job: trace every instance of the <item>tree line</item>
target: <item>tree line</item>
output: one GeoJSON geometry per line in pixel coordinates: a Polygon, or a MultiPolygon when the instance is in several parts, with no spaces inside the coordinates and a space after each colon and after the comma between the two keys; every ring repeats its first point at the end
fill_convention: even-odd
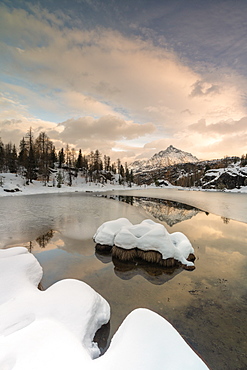
{"type": "Polygon", "coordinates": [[[111,162],[110,157],[106,155],[102,156],[99,150],[92,151],[87,155],[83,154],[81,149],[77,152],[75,148],[71,148],[67,145],[59,150],[56,150],[55,146],[46,133],[42,131],[35,139],[32,128],[30,128],[24,137],[20,141],[19,148],[10,142],[4,145],[0,137],[0,172],[4,172],[17,173],[25,177],[27,185],[37,179],[41,180],[46,184],[50,182],[51,173],[57,172],[57,180],[60,185],[63,181],[62,173],[66,172],[68,179],[68,185],[72,185],[73,178],[77,177],[79,172],[85,177],[86,182],[100,182],[104,183],[108,180],[112,181],[117,173],[118,183],[127,183],[130,187],[133,182],[133,171],[128,169],[127,162],[123,165],[119,159],[115,162],[111,162]]]}

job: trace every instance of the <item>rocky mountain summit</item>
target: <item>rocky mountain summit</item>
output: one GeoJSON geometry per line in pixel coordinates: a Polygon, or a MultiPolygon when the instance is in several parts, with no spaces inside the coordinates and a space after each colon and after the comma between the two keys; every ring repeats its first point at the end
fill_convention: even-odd
{"type": "Polygon", "coordinates": [[[131,167],[135,173],[151,170],[155,170],[177,164],[184,163],[194,163],[200,161],[196,157],[189,153],[176,148],[171,145],[166,149],[155,154],[148,160],[136,161],[131,164],[131,167]]]}

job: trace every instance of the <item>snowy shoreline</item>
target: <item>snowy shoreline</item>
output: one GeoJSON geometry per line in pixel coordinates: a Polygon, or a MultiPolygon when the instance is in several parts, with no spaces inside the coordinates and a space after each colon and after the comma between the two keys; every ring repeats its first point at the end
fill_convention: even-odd
{"type": "Polygon", "coordinates": [[[46,194],[53,194],[81,192],[83,193],[94,192],[124,191],[130,192],[134,190],[140,190],[145,191],[157,189],[158,190],[174,189],[179,191],[183,191],[215,193],[230,193],[247,194],[247,187],[243,187],[239,189],[227,190],[221,190],[209,189],[178,187],[170,185],[161,187],[162,186],[148,185],[134,185],[131,188],[126,185],[113,184],[109,183],[103,185],[100,183],[93,183],[89,182],[85,183],[84,179],[78,177],[71,186],[62,184],[60,188],[51,185],[52,182],[45,185],[40,181],[35,180],[27,186],[25,183],[25,178],[11,173],[1,173],[0,177],[2,180],[2,185],[0,185],[0,196],[18,196],[23,195],[46,194]]]}
{"type": "Polygon", "coordinates": [[[199,209],[205,212],[212,213],[219,216],[235,220],[241,222],[247,223],[247,187],[230,191],[204,190],[196,188],[189,188],[175,187],[171,185],[162,187],[151,186],[140,186],[134,185],[130,187],[123,185],[108,183],[103,185],[100,183],[85,183],[84,179],[79,177],[73,182],[72,186],[62,184],[61,188],[49,185],[44,186],[43,182],[34,180],[31,184],[25,186],[25,179],[14,174],[9,173],[0,175],[3,177],[3,183],[0,187],[0,197],[19,196],[27,195],[68,194],[76,193],[84,195],[95,194],[113,196],[128,196],[145,197],[168,200],[179,202],[199,209]]]}

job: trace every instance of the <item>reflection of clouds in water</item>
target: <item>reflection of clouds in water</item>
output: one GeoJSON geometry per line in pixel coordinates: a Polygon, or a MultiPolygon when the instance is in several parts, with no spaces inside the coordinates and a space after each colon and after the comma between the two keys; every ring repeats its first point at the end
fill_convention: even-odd
{"type": "Polygon", "coordinates": [[[74,220],[71,220],[67,223],[63,223],[60,227],[60,231],[63,236],[69,238],[80,241],[86,240],[92,238],[95,228],[94,223],[93,225],[90,219],[90,221],[86,220],[85,222],[81,222],[79,223],[77,218],[74,218],[74,220]]]}
{"type": "Polygon", "coordinates": [[[206,252],[208,256],[211,256],[217,260],[217,264],[220,269],[220,271],[225,271],[227,265],[227,271],[232,273],[236,272],[236,268],[238,268],[245,263],[245,259],[243,255],[238,251],[223,251],[216,249],[218,248],[210,247],[206,247],[206,252]]]}
{"type": "Polygon", "coordinates": [[[102,268],[102,263],[92,256],[85,256],[77,254],[68,253],[64,250],[56,249],[42,252],[35,255],[42,267],[44,271],[44,276],[42,280],[42,285],[45,289],[53,283],[62,279],[71,278],[86,281],[88,276],[97,274],[102,268]]]}
{"type": "Polygon", "coordinates": [[[200,252],[205,251],[205,246],[213,246],[219,251],[225,252],[226,251],[239,251],[242,255],[246,255],[247,231],[247,224],[231,220],[228,224],[224,223],[220,216],[216,216],[211,214],[207,216],[203,213],[199,213],[192,221],[188,220],[172,227],[172,229],[168,227],[167,228],[169,232],[180,231],[184,233],[189,239],[195,249],[196,257],[198,253],[196,248],[200,247],[200,252]]]}
{"type": "Polygon", "coordinates": [[[79,240],[67,237],[68,236],[61,235],[61,237],[63,241],[63,245],[61,248],[67,252],[70,253],[75,253],[80,254],[86,256],[90,256],[94,255],[94,244],[92,240],[93,239],[85,240],[79,240]]]}

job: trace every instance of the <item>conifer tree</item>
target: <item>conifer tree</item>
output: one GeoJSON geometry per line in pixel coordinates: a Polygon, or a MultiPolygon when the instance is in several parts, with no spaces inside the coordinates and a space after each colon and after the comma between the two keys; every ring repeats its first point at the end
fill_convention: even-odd
{"type": "Polygon", "coordinates": [[[4,145],[0,137],[0,170],[2,173],[4,166],[5,158],[4,145]]]}
{"type": "Polygon", "coordinates": [[[102,168],[101,155],[101,154],[98,149],[96,149],[94,154],[93,161],[93,167],[94,171],[98,172],[97,173],[97,175],[102,168]]]}
{"type": "Polygon", "coordinates": [[[9,171],[12,173],[16,173],[17,171],[17,154],[16,147],[17,146],[13,145],[10,153],[9,163],[8,168],[9,166],[9,171]]]}
{"type": "Polygon", "coordinates": [[[82,169],[83,165],[83,159],[81,150],[80,148],[76,163],[76,168],[78,169],[82,169]]]}
{"type": "Polygon", "coordinates": [[[58,167],[61,168],[65,161],[64,149],[63,148],[59,151],[58,156],[58,160],[59,164],[58,167]]]}
{"type": "Polygon", "coordinates": [[[50,155],[50,162],[51,168],[54,168],[54,165],[57,161],[58,160],[55,147],[56,146],[52,145],[52,149],[50,155]]]}
{"type": "Polygon", "coordinates": [[[35,169],[36,167],[35,154],[34,150],[33,145],[31,142],[30,145],[27,160],[27,170],[26,177],[28,182],[32,183],[34,179],[36,179],[35,169]]]}
{"type": "Polygon", "coordinates": [[[45,132],[41,132],[37,138],[35,142],[35,148],[36,160],[39,172],[39,173],[42,177],[45,183],[49,182],[50,168],[53,165],[52,160],[53,144],[45,132]]]}
{"type": "Polygon", "coordinates": [[[26,164],[26,173],[27,185],[30,181],[32,184],[32,182],[36,177],[35,168],[36,170],[36,163],[35,152],[34,148],[33,137],[32,129],[31,126],[29,130],[27,133],[25,142],[26,142],[27,153],[26,164]]]}
{"type": "Polygon", "coordinates": [[[85,155],[82,157],[82,168],[86,173],[88,169],[88,161],[85,155]]]}
{"type": "Polygon", "coordinates": [[[24,167],[28,166],[27,165],[27,161],[28,153],[27,145],[24,137],[23,137],[20,142],[19,149],[18,162],[19,166],[24,167]]]}

